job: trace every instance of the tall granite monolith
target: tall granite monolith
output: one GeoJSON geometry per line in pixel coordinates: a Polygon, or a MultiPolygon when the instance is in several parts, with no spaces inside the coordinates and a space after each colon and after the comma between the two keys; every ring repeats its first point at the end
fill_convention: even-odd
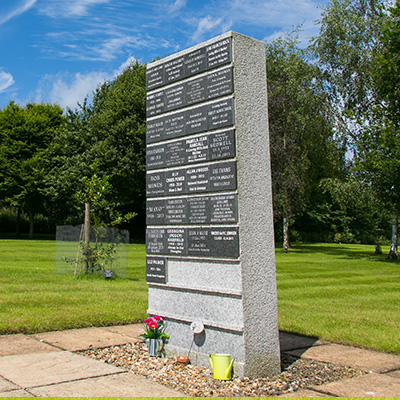
{"type": "Polygon", "coordinates": [[[233,32],[227,33],[181,52],[149,64],[147,68],[147,156],[147,200],[146,275],[149,288],[148,314],[162,316],[166,319],[170,336],[166,349],[169,354],[190,355],[191,364],[208,364],[208,355],[212,353],[230,354],[234,359],[234,374],[255,377],[266,376],[280,372],[280,357],[277,318],[277,303],[267,102],[265,48],[263,43],[233,32]]]}

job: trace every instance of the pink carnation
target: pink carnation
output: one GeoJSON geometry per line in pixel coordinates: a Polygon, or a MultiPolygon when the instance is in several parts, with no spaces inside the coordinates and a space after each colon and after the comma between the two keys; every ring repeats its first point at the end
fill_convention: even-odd
{"type": "Polygon", "coordinates": [[[147,324],[148,324],[153,321],[153,318],[149,318],[151,317],[148,318],[143,321],[147,324]]]}

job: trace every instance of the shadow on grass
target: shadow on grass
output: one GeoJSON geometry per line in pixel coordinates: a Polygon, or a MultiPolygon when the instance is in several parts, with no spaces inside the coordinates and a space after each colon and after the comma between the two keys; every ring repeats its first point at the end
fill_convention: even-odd
{"type": "Polygon", "coordinates": [[[338,245],[314,244],[304,244],[296,243],[290,248],[288,253],[291,253],[299,255],[304,254],[317,254],[333,256],[340,258],[355,259],[364,259],[372,261],[382,262],[387,263],[400,263],[400,260],[393,260],[387,258],[387,254],[375,255],[373,246],[370,246],[370,250],[365,250],[365,244],[364,249],[356,248],[351,245],[344,245],[336,244],[338,245]]]}

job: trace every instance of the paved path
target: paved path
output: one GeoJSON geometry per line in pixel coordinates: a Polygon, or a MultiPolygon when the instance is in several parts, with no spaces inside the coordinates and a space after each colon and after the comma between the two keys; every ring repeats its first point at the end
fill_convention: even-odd
{"type": "MultiPolygon", "coordinates": [[[[138,340],[138,324],[105,328],[90,328],[30,335],[17,334],[0,336],[0,397],[184,397],[184,394],[131,373],[123,369],[73,353],[73,351],[124,344],[138,340]]],[[[400,397],[400,356],[387,354],[345,346],[338,345],[286,333],[280,333],[281,350],[296,356],[362,369],[370,372],[360,377],[309,388],[284,397],[325,397],[329,396],[346,397],[400,397]]]]}

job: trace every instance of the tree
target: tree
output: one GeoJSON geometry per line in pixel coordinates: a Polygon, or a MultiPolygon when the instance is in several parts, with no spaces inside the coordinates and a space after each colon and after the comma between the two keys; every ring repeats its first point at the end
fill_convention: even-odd
{"type": "Polygon", "coordinates": [[[23,107],[19,106],[11,101],[0,113],[0,197],[4,204],[22,209],[28,213],[30,222],[30,228],[29,237],[32,238],[34,231],[33,220],[35,213],[43,211],[45,199],[40,190],[43,185],[43,177],[40,166],[44,161],[44,151],[48,146],[63,122],[62,110],[58,105],[30,103],[23,107]]]}
{"type": "Polygon", "coordinates": [[[44,167],[47,172],[46,193],[51,196],[53,212],[60,215],[77,215],[81,210],[81,204],[77,202],[75,196],[79,191],[84,192],[85,183],[91,180],[95,175],[100,179],[106,178],[113,189],[107,194],[107,214],[102,215],[105,222],[112,222],[119,212],[141,211],[145,210],[145,77],[145,66],[136,62],[125,69],[115,80],[107,82],[97,88],[90,104],[87,100],[75,110],[68,110],[66,126],[48,149],[50,162],[44,167]]]}
{"type": "Polygon", "coordinates": [[[309,61],[307,52],[299,47],[297,39],[297,31],[277,39],[266,47],[268,101],[269,107],[270,141],[274,212],[275,218],[282,219],[283,223],[283,247],[286,252],[289,247],[289,223],[304,210],[318,187],[320,179],[326,177],[332,166],[333,155],[335,148],[332,139],[332,127],[329,106],[326,96],[318,85],[317,78],[319,74],[318,68],[309,61]]]}
{"type": "Polygon", "coordinates": [[[391,8],[389,17],[385,20],[380,37],[381,47],[374,57],[373,76],[379,94],[382,100],[372,111],[374,116],[374,122],[379,121],[379,125],[373,124],[374,129],[371,136],[364,137],[364,143],[369,145],[372,139],[372,146],[368,146],[371,151],[363,153],[367,171],[373,174],[372,178],[378,183],[380,190],[386,199],[390,199],[391,207],[393,211],[392,228],[392,238],[389,258],[397,258],[398,254],[397,247],[397,232],[400,204],[400,56],[400,2],[397,0],[395,7],[391,8]]]}
{"type": "Polygon", "coordinates": [[[322,17],[319,36],[314,40],[314,50],[319,59],[319,64],[324,71],[325,87],[329,94],[331,102],[337,111],[338,131],[346,132],[354,157],[355,167],[373,187],[380,197],[382,207],[389,207],[392,211],[392,244],[389,256],[397,256],[397,237],[398,211],[400,206],[399,161],[400,147],[398,117],[399,80],[398,75],[398,51],[399,23],[395,11],[389,16],[386,10],[384,0],[332,0],[325,8],[322,17]]]}

